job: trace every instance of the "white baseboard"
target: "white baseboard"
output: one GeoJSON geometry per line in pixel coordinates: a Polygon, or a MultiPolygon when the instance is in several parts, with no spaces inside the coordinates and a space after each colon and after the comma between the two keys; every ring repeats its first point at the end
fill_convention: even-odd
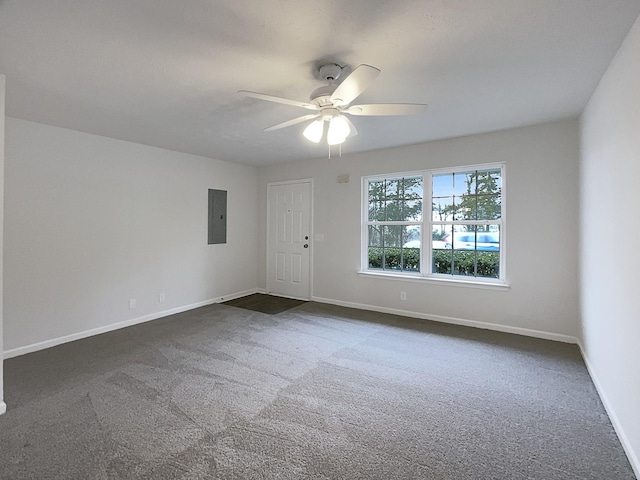
{"type": "Polygon", "coordinates": [[[478,321],[411,311],[365,304],[355,303],[319,297],[312,297],[312,301],[365,310],[373,311],[429,320],[445,323],[503,332],[544,339],[558,341],[565,343],[578,344],[578,339],[572,336],[524,328],[478,321]]]}
{"type": "Polygon", "coordinates": [[[3,356],[6,359],[34,352],[62,344],[96,335],[119,329],[154,320],[193,309],[212,304],[230,300],[255,293],[259,293],[261,289],[256,288],[226,295],[183,306],[178,307],[123,321],[88,330],[83,331],[28,345],[4,351],[3,356]]]}
{"type": "Polygon", "coordinates": [[[269,294],[267,295],[273,296],[290,299],[305,301],[313,301],[313,299],[288,295],[278,294],[280,293],[269,292],[268,293],[266,289],[261,293],[269,294]]]}
{"type": "Polygon", "coordinates": [[[640,479],[640,460],[630,443],[625,431],[596,374],[581,342],[577,342],[589,374],[615,430],[635,474],[636,478],[640,479]]]}

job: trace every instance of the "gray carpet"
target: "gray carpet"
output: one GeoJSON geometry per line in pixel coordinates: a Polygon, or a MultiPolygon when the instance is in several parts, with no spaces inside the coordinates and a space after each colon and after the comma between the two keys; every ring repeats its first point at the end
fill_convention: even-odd
{"type": "Polygon", "coordinates": [[[309,302],[278,315],[268,315],[218,304],[5,361],[5,390],[9,411],[0,418],[0,477],[10,479],[114,479],[121,478],[176,479],[523,479],[611,480],[635,478],[575,346],[559,343],[313,303],[309,302]]]}

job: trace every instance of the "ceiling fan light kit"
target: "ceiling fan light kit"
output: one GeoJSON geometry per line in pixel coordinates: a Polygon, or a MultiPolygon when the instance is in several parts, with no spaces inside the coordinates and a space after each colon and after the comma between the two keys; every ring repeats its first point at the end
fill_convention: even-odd
{"type": "Polygon", "coordinates": [[[319,143],[325,137],[328,145],[336,145],[344,142],[347,137],[357,134],[355,128],[351,122],[344,116],[336,112],[335,114],[329,114],[311,122],[303,131],[303,136],[313,143],[319,143]]]}
{"type": "Polygon", "coordinates": [[[344,68],[332,63],[323,65],[319,68],[318,73],[319,78],[330,83],[318,88],[312,92],[309,103],[255,92],[240,90],[238,94],[262,100],[270,101],[312,110],[318,112],[301,116],[264,129],[265,132],[272,131],[312,120],[303,131],[303,136],[313,143],[319,143],[324,138],[329,146],[342,144],[348,137],[358,135],[354,125],[345,115],[367,116],[384,115],[405,115],[422,113],[427,109],[427,104],[384,104],[350,105],[369,85],[380,74],[380,70],[374,67],[363,64],[354,69],[339,85],[333,85],[343,72],[344,68]]]}
{"type": "Polygon", "coordinates": [[[305,128],[303,132],[303,136],[313,143],[319,143],[324,135],[324,128],[325,120],[314,120],[305,128]]]}
{"type": "Polygon", "coordinates": [[[351,132],[351,130],[344,116],[339,115],[334,117],[329,121],[329,125],[327,133],[327,144],[332,145],[340,144],[344,142],[351,132]]]}

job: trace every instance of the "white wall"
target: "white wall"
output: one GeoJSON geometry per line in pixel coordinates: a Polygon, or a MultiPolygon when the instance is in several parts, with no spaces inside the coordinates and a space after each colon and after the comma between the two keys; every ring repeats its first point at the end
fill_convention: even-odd
{"type": "Polygon", "coordinates": [[[235,293],[255,289],[257,282],[257,213],[257,171],[253,168],[15,119],[8,117],[6,137],[5,270],[5,354],[13,355],[55,344],[57,339],[69,340],[88,331],[92,333],[145,319],[235,293]],[[228,244],[207,245],[208,188],[228,190],[228,244]],[[137,308],[129,310],[129,298],[137,299],[137,308]],[[166,302],[159,303],[159,292],[165,292],[166,302]]]}
{"type": "Polygon", "coordinates": [[[584,354],[594,378],[637,474],[640,479],[640,300],[639,293],[640,251],[638,244],[640,231],[640,18],[635,24],[598,86],[581,118],[581,295],[583,327],[582,339],[584,354]]]}
{"type": "MultiPolygon", "coordinates": [[[[314,231],[325,235],[325,241],[313,243],[313,295],[333,302],[359,304],[380,308],[404,310],[423,317],[491,323],[495,328],[526,333],[525,329],[575,337],[579,331],[578,296],[578,191],[579,129],[577,120],[568,120],[543,125],[333,158],[261,168],[259,174],[259,197],[266,200],[266,182],[311,177],[315,180],[314,211],[314,231]],[[361,176],[490,162],[506,162],[507,230],[507,280],[512,288],[502,291],[428,283],[419,283],[359,276],[361,233],[361,176]],[[350,173],[350,183],[337,184],[336,175],[350,173]],[[407,292],[407,301],[401,302],[398,295],[401,290],[407,292]]],[[[265,287],[265,242],[266,202],[262,202],[260,213],[260,257],[259,285],[265,287]]]]}
{"type": "Polygon", "coordinates": [[[4,149],[5,117],[5,82],[6,80],[4,75],[0,75],[0,415],[6,411],[6,404],[4,403],[3,388],[3,309],[3,267],[3,231],[4,221],[3,223],[4,210],[3,206],[4,200],[4,149]]]}

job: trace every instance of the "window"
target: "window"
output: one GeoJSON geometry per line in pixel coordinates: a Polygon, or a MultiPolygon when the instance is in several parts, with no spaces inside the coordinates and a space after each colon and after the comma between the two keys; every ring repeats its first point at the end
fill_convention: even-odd
{"type": "Polygon", "coordinates": [[[368,268],[372,269],[411,272],[420,272],[420,240],[422,224],[423,184],[422,175],[393,178],[370,179],[367,183],[367,236],[368,268]]]}
{"type": "Polygon", "coordinates": [[[363,244],[363,271],[409,276],[488,282],[504,281],[504,233],[503,164],[486,165],[363,178],[363,244]],[[431,215],[423,215],[424,200],[431,203],[431,215]],[[422,232],[431,232],[430,238],[423,238],[422,232]]]}

